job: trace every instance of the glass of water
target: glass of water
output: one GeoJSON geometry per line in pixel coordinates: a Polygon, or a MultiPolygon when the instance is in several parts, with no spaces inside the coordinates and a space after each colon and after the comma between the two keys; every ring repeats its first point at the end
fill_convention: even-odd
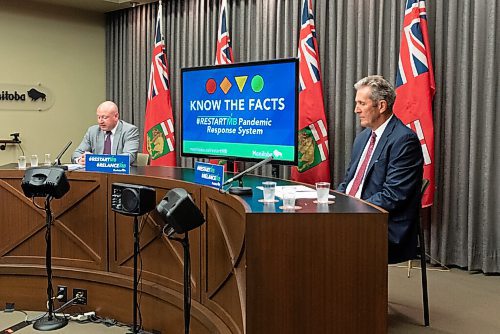
{"type": "Polygon", "coordinates": [[[38,156],[36,154],[32,154],[34,155],[31,155],[31,167],[37,167],[38,165],[38,156]]]}
{"type": "Polygon", "coordinates": [[[328,182],[318,182],[316,183],[317,203],[328,203],[328,199],[330,188],[330,183],[328,182]]]}
{"type": "Polygon", "coordinates": [[[274,202],[275,198],[276,182],[270,181],[265,181],[262,183],[263,191],[263,202],[265,203],[269,203],[274,202]]]}
{"type": "Polygon", "coordinates": [[[51,157],[50,153],[46,153],[44,157],[44,165],[46,166],[50,166],[51,164],[51,157]]]}
{"type": "Polygon", "coordinates": [[[26,165],[27,161],[26,156],[23,155],[18,157],[18,168],[21,169],[26,169],[26,165]]]}
{"type": "Polygon", "coordinates": [[[283,209],[287,210],[291,210],[295,209],[296,191],[295,187],[287,187],[283,189],[283,209]]]}

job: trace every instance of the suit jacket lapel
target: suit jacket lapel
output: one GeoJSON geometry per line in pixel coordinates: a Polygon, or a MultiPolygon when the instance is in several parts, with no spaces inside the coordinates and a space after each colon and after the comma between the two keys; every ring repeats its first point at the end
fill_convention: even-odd
{"type": "Polygon", "coordinates": [[[349,182],[355,177],[355,173],[357,169],[357,167],[360,161],[361,156],[371,135],[371,130],[369,131],[364,130],[360,135],[360,140],[361,146],[357,148],[357,149],[354,153],[352,165],[352,167],[349,172],[348,179],[347,177],[347,182],[349,182]]]}
{"type": "Polygon", "coordinates": [[[116,155],[119,142],[122,135],[123,126],[123,122],[121,121],[119,121],[114,135],[112,148],[111,153],[116,155]]]}
{"type": "Polygon", "coordinates": [[[379,158],[384,149],[390,135],[393,131],[396,124],[397,117],[393,116],[391,120],[387,125],[381,137],[373,154],[367,169],[367,174],[371,169],[373,165],[379,158]]]}
{"type": "Polygon", "coordinates": [[[98,127],[97,140],[94,154],[103,154],[104,148],[105,134],[106,133],[99,128],[98,127]]]}

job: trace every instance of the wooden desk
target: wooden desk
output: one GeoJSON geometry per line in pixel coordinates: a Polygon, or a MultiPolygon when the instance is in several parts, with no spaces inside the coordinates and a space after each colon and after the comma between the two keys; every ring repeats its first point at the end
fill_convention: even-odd
{"type": "MultiPolygon", "coordinates": [[[[63,198],[52,202],[55,221],[52,228],[53,256],[53,285],[67,285],[71,294],[73,288],[88,289],[88,306],[74,307],[67,312],[95,310],[100,317],[111,317],[127,324],[132,320],[133,219],[111,211],[109,195],[112,183],[119,182],[146,185],[155,188],[158,203],[168,190],[178,187],[186,188],[204,214],[207,223],[190,232],[192,271],[192,310],[191,333],[371,333],[385,333],[387,326],[387,213],[363,202],[337,193],[335,203],[321,208],[308,199],[296,200],[303,209],[293,213],[282,212],[278,204],[265,206],[257,200],[263,195],[257,189],[252,196],[235,196],[193,183],[193,169],[154,167],[134,168],[132,175],[67,172],[71,188],[63,198]]],[[[20,186],[23,172],[9,165],[0,168],[0,302],[15,302],[18,309],[43,310],[45,306],[46,286],[45,257],[45,216],[23,194],[20,186]]],[[[161,220],[155,212],[141,219],[141,238],[142,278],[140,303],[144,328],[149,330],[156,329],[164,333],[183,333],[183,259],[181,245],[161,236],[161,220]]],[[[265,178],[253,176],[244,176],[245,186],[257,187],[265,178]]],[[[278,184],[290,184],[283,180],[278,180],[278,184]]]]}

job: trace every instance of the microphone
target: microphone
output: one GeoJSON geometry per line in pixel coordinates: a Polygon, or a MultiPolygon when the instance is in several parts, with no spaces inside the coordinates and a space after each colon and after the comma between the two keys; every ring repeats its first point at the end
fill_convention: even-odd
{"type": "Polygon", "coordinates": [[[57,156],[53,164],[54,165],[61,165],[61,161],[60,160],[63,154],[65,153],[72,143],[71,139],[65,146],[62,150],[57,156]]]}
{"type": "Polygon", "coordinates": [[[273,160],[273,156],[271,154],[270,156],[238,174],[224,182],[222,186],[224,186],[238,180],[240,180],[240,186],[238,187],[233,187],[229,189],[230,194],[245,195],[251,195],[252,193],[252,188],[250,187],[243,187],[242,184],[241,178],[245,175],[259,167],[273,160]]]}

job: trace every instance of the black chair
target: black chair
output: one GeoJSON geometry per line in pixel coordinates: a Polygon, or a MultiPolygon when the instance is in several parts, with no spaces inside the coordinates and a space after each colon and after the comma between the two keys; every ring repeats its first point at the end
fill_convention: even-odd
{"type": "MultiPolygon", "coordinates": [[[[424,324],[426,327],[430,325],[429,316],[428,296],[427,279],[426,254],[425,245],[425,241],[424,237],[423,228],[420,219],[417,221],[418,243],[418,255],[420,260],[421,266],[421,275],[422,291],[424,314],[424,324]]],[[[429,185],[429,179],[422,179],[421,194],[423,195],[425,191],[429,185]]],[[[410,271],[412,267],[412,260],[408,260],[408,277],[410,277],[410,271]]]]}

